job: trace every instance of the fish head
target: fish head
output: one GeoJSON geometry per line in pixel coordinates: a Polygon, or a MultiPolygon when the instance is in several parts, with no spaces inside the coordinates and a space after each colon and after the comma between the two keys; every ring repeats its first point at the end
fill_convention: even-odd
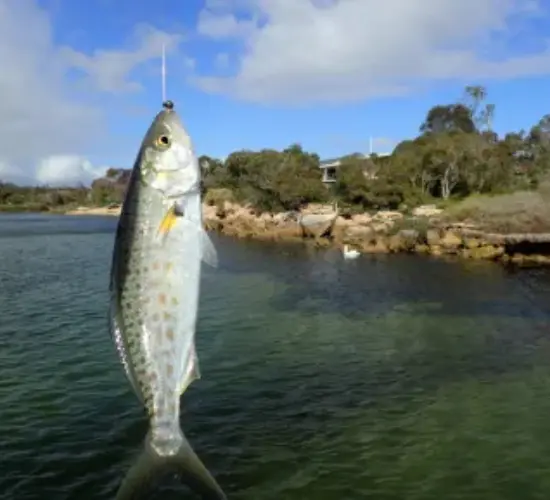
{"type": "Polygon", "coordinates": [[[147,185],[162,192],[166,198],[175,199],[180,198],[189,192],[198,190],[201,178],[200,168],[193,147],[191,139],[177,113],[171,108],[167,108],[159,112],[153,121],[143,141],[141,151],[141,161],[139,167],[141,180],[147,185]]]}

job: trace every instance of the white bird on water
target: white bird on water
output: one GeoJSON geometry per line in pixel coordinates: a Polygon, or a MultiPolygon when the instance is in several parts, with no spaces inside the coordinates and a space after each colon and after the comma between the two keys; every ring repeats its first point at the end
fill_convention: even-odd
{"type": "Polygon", "coordinates": [[[343,255],[345,259],[354,259],[358,257],[359,257],[360,253],[358,250],[354,249],[349,249],[349,246],[346,244],[343,249],[343,255]]]}

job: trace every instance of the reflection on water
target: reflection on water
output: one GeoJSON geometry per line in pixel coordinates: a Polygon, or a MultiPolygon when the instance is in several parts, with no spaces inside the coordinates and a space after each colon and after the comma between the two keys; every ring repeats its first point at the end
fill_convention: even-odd
{"type": "MultiPolygon", "coordinates": [[[[314,252],[300,247],[243,242],[217,237],[221,268],[205,268],[197,346],[203,375],[182,398],[182,424],[193,446],[233,499],[408,499],[550,499],[550,440],[546,421],[550,412],[549,328],[550,322],[550,274],[545,270],[515,271],[484,262],[448,262],[405,256],[364,256],[355,261],[344,261],[337,250],[314,252]]],[[[139,448],[146,430],[146,419],[122,372],[106,329],[107,279],[115,220],[108,218],[21,216],[0,216],[0,357],[1,449],[0,499],[109,499],[139,448]]],[[[181,487],[168,477],[157,498],[181,498],[181,487]]]]}

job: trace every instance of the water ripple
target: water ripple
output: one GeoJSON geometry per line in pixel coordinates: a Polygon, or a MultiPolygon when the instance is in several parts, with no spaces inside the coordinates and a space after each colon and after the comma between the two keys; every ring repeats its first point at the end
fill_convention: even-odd
{"type": "MultiPolygon", "coordinates": [[[[197,346],[203,375],[182,398],[182,425],[192,445],[234,500],[441,499],[533,499],[550,497],[548,457],[550,446],[546,422],[550,408],[549,331],[550,275],[537,269],[520,274],[487,264],[454,264],[418,259],[365,258],[348,265],[336,253],[308,253],[298,248],[219,240],[221,269],[204,271],[197,346]]],[[[112,218],[0,217],[0,314],[0,401],[1,465],[0,499],[110,499],[142,443],[147,427],[144,413],[123,374],[106,328],[107,277],[114,226],[112,218]]],[[[182,486],[168,478],[151,498],[181,498],[182,486]]]]}

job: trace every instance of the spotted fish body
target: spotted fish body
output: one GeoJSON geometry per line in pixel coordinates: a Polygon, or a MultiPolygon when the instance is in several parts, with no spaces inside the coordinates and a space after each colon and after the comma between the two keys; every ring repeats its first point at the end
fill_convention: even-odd
{"type": "Polygon", "coordinates": [[[200,169],[188,135],[174,110],[169,107],[158,114],[145,136],[132,172],[117,229],[113,255],[110,285],[111,296],[110,325],[115,344],[129,381],[149,414],[150,428],[144,454],[131,471],[119,491],[117,498],[134,498],[152,472],[148,469],[178,464],[183,474],[208,498],[225,498],[221,490],[190,447],[180,427],[180,397],[192,381],[200,377],[194,337],[198,309],[201,260],[215,265],[215,251],[202,226],[200,189],[200,169]]]}

